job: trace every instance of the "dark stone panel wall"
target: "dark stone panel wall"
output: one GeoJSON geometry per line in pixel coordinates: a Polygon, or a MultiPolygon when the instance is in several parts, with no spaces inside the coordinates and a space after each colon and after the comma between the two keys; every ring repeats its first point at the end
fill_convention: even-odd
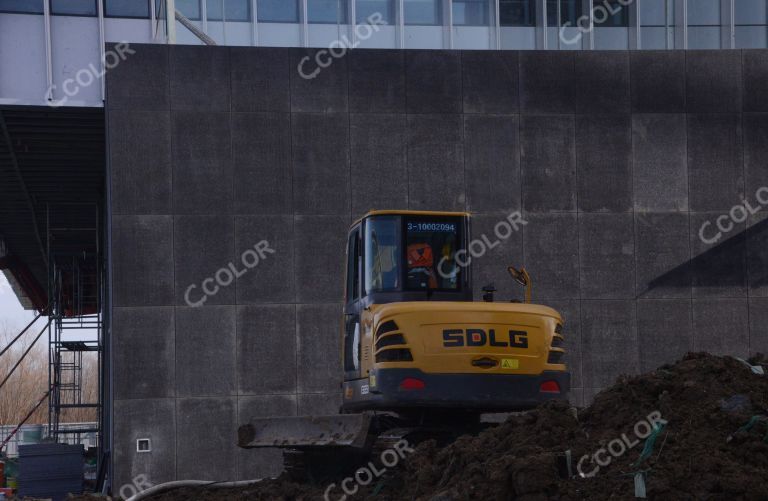
{"type": "Polygon", "coordinates": [[[688,200],[687,141],[686,116],[682,114],[663,114],[635,114],[632,118],[632,160],[634,209],[639,212],[679,212],[688,210],[688,200]]]}
{"type": "Polygon", "coordinates": [[[140,46],[107,77],[114,353],[115,484],[119,486],[143,472],[155,483],[176,478],[229,479],[273,475],[280,471],[280,451],[239,451],[235,446],[237,424],[252,417],[332,413],[338,410],[340,305],[346,232],[349,223],[372,208],[472,211],[474,236],[494,236],[495,224],[519,209],[525,224],[474,263],[475,291],[495,281],[499,299],[522,298],[522,290],[505,275],[506,264],[525,265],[534,279],[534,299],[563,313],[574,404],[585,404],[620,374],[651,370],[694,349],[745,356],[768,349],[768,207],[760,204],[757,191],[768,184],[768,51],[531,52],[354,50],[306,80],[296,67],[307,56],[311,72],[315,51],[302,49],[159,46],[140,46]],[[721,231],[716,222],[743,201],[761,209],[721,231]],[[230,285],[203,296],[204,281],[227,269],[238,273],[230,285]],[[270,246],[253,269],[244,268],[242,254],[264,240],[270,246]],[[137,438],[151,438],[152,453],[136,453],[137,438]]]}

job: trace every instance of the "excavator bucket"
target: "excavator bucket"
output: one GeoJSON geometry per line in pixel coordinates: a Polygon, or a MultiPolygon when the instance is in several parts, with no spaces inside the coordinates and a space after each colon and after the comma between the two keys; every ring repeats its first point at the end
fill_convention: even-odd
{"type": "Polygon", "coordinates": [[[289,448],[323,446],[340,446],[361,448],[365,446],[371,419],[369,413],[320,416],[265,418],[255,418],[249,423],[240,426],[238,433],[238,446],[244,448],[253,448],[268,447],[289,448]]]}

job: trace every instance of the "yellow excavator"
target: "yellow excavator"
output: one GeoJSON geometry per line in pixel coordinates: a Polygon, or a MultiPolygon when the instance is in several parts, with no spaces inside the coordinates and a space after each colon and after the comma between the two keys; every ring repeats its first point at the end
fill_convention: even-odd
{"type": "Polygon", "coordinates": [[[295,479],[323,480],[351,469],[405,439],[410,445],[429,438],[446,441],[479,428],[481,413],[521,411],[553,399],[567,400],[571,379],[563,359],[565,353],[562,318],[558,312],[546,306],[530,304],[532,282],[525,269],[507,268],[513,279],[526,288],[525,302],[494,300],[494,286],[485,286],[481,300],[473,301],[472,273],[469,256],[470,214],[464,213],[419,211],[372,211],[351,225],[348,237],[340,367],[342,399],[340,415],[326,416],[255,418],[239,427],[238,446],[246,448],[277,447],[284,449],[285,468],[295,479]]]}

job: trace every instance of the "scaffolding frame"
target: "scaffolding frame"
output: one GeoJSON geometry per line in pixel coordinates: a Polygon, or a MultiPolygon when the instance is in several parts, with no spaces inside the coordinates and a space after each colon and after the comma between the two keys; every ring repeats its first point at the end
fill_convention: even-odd
{"type": "Polygon", "coordinates": [[[54,442],[80,443],[84,434],[95,433],[97,438],[97,461],[102,462],[104,410],[103,320],[105,299],[104,275],[105,267],[102,251],[102,234],[101,213],[97,204],[86,203],[48,204],[46,211],[47,233],[49,307],[49,386],[50,390],[49,407],[48,435],[54,442]],[[97,426],[92,428],[73,429],[61,427],[62,412],[68,409],[95,409],[97,426]],[[96,401],[84,399],[84,354],[95,353],[97,365],[96,384],[96,401]],[[90,211],[92,224],[85,226],[78,224],[59,226],[57,220],[61,214],[67,215],[78,214],[81,218],[90,211]]]}

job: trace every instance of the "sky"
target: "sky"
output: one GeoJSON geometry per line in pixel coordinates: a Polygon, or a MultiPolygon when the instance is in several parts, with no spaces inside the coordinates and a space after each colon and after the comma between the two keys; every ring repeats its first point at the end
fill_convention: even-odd
{"type": "MultiPolygon", "coordinates": [[[[14,293],[4,274],[0,273],[0,328],[6,326],[10,330],[9,335],[14,336],[26,326],[30,321],[34,319],[37,313],[35,310],[24,310],[14,293]]],[[[96,332],[91,329],[77,329],[64,332],[62,339],[67,340],[87,340],[96,339],[96,332]]],[[[38,320],[38,325],[28,331],[25,336],[36,336],[44,324],[47,319],[44,317],[38,320]]]]}
{"type": "Polygon", "coordinates": [[[18,327],[18,331],[36,316],[35,310],[24,310],[14,293],[4,274],[0,273],[0,323],[5,323],[10,327],[18,327]]]}

